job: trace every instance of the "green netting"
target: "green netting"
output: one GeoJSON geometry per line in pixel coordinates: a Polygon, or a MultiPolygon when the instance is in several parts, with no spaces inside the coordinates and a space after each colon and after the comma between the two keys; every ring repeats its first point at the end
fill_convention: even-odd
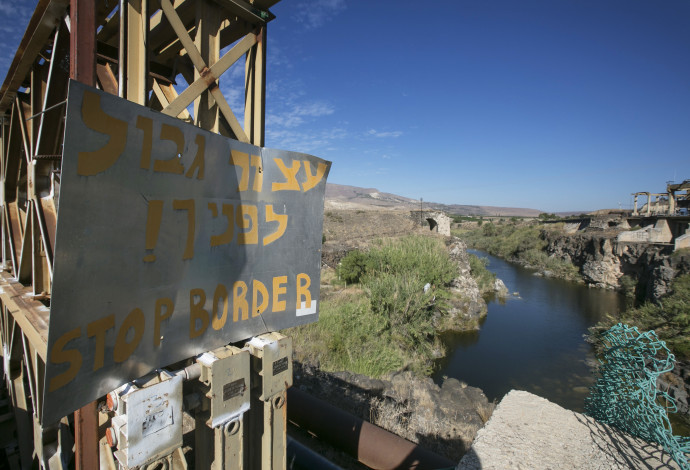
{"type": "Polygon", "coordinates": [[[659,339],[654,331],[640,333],[636,327],[631,327],[619,323],[608,330],[593,336],[599,352],[600,365],[597,372],[597,380],[585,402],[585,412],[592,417],[646,441],[660,444],[683,469],[690,470],[687,453],[690,452],[690,438],[674,436],[668,415],[677,411],[674,400],[665,392],[657,388],[657,377],[674,369],[675,358],[664,342],[659,339]]]}

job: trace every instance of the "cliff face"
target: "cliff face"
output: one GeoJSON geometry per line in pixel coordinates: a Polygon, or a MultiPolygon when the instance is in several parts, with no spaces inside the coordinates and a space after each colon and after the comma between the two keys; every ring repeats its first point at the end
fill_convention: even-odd
{"type": "Polygon", "coordinates": [[[487,313],[487,305],[483,298],[476,281],[472,276],[470,267],[469,256],[465,242],[455,237],[451,240],[449,247],[449,253],[452,260],[455,261],[458,267],[458,275],[451,283],[451,291],[458,295],[449,300],[450,308],[448,313],[453,320],[458,317],[462,317],[466,320],[479,318],[487,313]]]}
{"type": "Polygon", "coordinates": [[[601,234],[579,233],[569,235],[555,232],[543,231],[542,236],[547,242],[547,251],[549,255],[570,261],[579,268],[586,283],[602,288],[623,289],[627,281],[621,279],[625,276],[635,284],[635,292],[638,297],[656,301],[669,292],[671,282],[678,275],[690,272],[690,254],[673,254],[673,247],[669,246],[640,243],[619,243],[615,238],[601,234]]]}

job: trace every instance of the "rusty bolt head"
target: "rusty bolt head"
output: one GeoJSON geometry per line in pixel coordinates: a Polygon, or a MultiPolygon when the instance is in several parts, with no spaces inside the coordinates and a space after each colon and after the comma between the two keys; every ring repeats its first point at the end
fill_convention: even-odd
{"type": "Polygon", "coordinates": [[[116,432],[113,427],[110,427],[106,429],[106,439],[108,443],[111,448],[116,446],[117,444],[117,436],[116,432]]]}
{"type": "Polygon", "coordinates": [[[115,392],[111,392],[107,394],[106,398],[106,402],[108,410],[112,411],[116,411],[118,406],[118,401],[115,392]]]}

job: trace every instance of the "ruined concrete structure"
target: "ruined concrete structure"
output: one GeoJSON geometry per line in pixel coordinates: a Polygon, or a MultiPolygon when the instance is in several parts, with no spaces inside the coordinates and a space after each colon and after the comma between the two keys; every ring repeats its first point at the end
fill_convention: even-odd
{"type": "Polygon", "coordinates": [[[675,250],[682,248],[690,248],[690,216],[677,215],[673,217],[666,215],[651,215],[625,216],[614,214],[605,215],[572,220],[563,225],[564,231],[569,234],[575,234],[579,232],[600,232],[615,231],[616,241],[620,243],[639,243],[673,245],[675,250]]]}
{"type": "Polygon", "coordinates": [[[666,219],[658,219],[654,225],[649,225],[634,231],[625,231],[618,234],[617,239],[620,242],[635,242],[658,243],[670,243],[673,237],[673,235],[666,219]]]}
{"type": "Polygon", "coordinates": [[[640,211],[638,211],[638,199],[641,195],[646,196],[646,203],[641,207],[641,212],[648,216],[660,214],[675,215],[687,215],[690,208],[690,180],[685,180],[681,183],[677,184],[668,182],[667,187],[667,192],[663,193],[639,192],[633,193],[634,199],[634,206],[632,215],[640,215],[640,211]]]}
{"type": "Polygon", "coordinates": [[[440,211],[420,210],[410,211],[410,215],[412,219],[422,226],[428,226],[432,231],[436,231],[442,235],[447,236],[451,236],[450,228],[452,219],[444,213],[440,211]]]}

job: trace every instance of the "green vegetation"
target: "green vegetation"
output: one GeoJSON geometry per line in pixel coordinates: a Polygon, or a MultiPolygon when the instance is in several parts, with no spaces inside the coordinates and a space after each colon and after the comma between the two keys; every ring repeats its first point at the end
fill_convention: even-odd
{"type": "Polygon", "coordinates": [[[488,270],[486,266],[487,266],[489,260],[485,257],[479,257],[473,254],[469,254],[469,258],[471,274],[477,283],[480,291],[483,295],[494,291],[496,276],[496,274],[488,270]]]}
{"type": "Polygon", "coordinates": [[[633,299],[635,298],[635,293],[638,281],[635,277],[628,275],[623,275],[619,280],[620,287],[620,291],[628,298],[633,299]]]}
{"type": "Polygon", "coordinates": [[[342,260],[338,272],[338,278],[350,286],[339,293],[321,299],[319,322],[290,329],[288,333],[299,346],[300,360],[319,361],[322,370],[346,370],[375,377],[406,367],[420,374],[430,374],[433,360],[443,348],[439,339],[435,318],[442,320],[447,309],[447,301],[452,295],[448,287],[453,278],[457,276],[457,265],[451,260],[444,244],[438,239],[419,236],[411,236],[394,240],[378,241],[367,251],[353,251],[342,260]],[[432,287],[425,292],[423,287],[428,283],[432,287]]]}
{"type": "Polygon", "coordinates": [[[560,219],[560,217],[552,213],[540,213],[538,217],[539,220],[555,220],[560,219]]]}
{"type": "Polygon", "coordinates": [[[455,214],[451,214],[450,216],[455,223],[468,222],[476,222],[480,221],[480,218],[476,216],[463,216],[455,214]]]}
{"type": "Polygon", "coordinates": [[[377,377],[388,371],[400,369],[405,364],[403,351],[391,342],[385,319],[372,314],[369,308],[369,300],[357,289],[350,289],[346,294],[321,301],[319,322],[287,330],[295,343],[299,343],[304,350],[306,358],[319,361],[321,369],[331,371],[345,370],[377,377]]]}
{"type": "Polygon", "coordinates": [[[601,322],[593,328],[593,332],[606,330],[618,322],[632,326],[636,326],[641,331],[654,330],[660,339],[664,340],[677,357],[685,360],[690,359],[690,274],[685,274],[673,280],[671,293],[664,297],[659,304],[648,302],[638,307],[629,309],[617,317],[609,316],[605,321],[601,322]]]}
{"type": "MultiPolygon", "coordinates": [[[[541,235],[541,229],[539,225],[518,223],[496,224],[490,222],[485,224],[480,228],[473,230],[456,232],[455,235],[465,240],[468,246],[485,251],[495,256],[511,261],[520,263],[534,268],[551,272],[554,276],[569,280],[581,280],[578,269],[571,263],[557,258],[549,257],[544,250],[547,244],[541,235]]],[[[561,229],[560,224],[554,224],[549,229],[561,229]]]]}

